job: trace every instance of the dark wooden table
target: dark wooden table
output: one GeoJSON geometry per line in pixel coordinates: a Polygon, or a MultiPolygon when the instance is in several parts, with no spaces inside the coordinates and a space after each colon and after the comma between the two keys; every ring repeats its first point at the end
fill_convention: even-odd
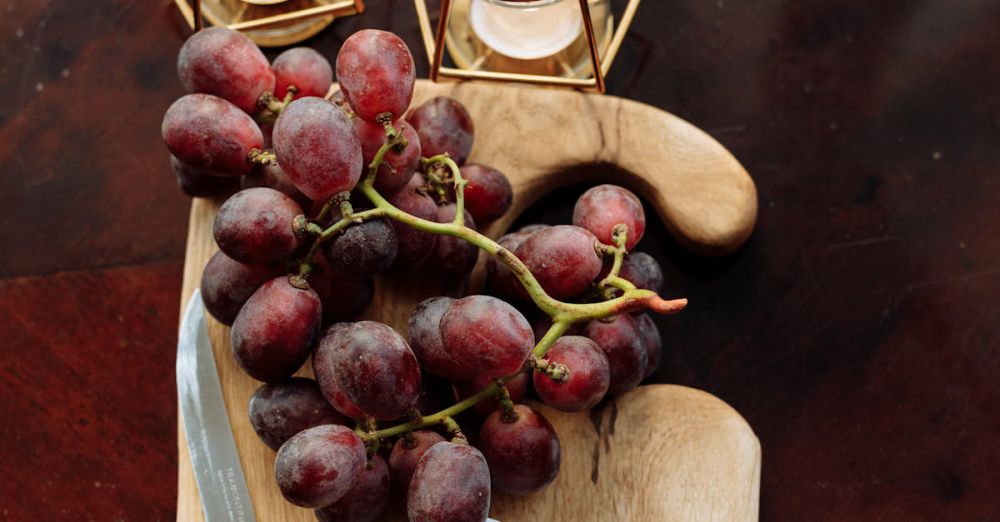
{"type": "MultiPolygon", "coordinates": [[[[1000,2],[803,0],[727,1],[661,0],[645,2],[610,77],[609,92],[665,108],[701,126],[730,148],[756,179],[760,195],[759,227],[745,248],[724,259],[704,260],[686,254],[667,238],[646,242],[664,262],[670,293],[692,298],[688,312],[661,324],[671,352],[656,379],[703,388],[730,402],[749,420],[763,444],[761,516],[769,520],[987,520],[1000,514],[1000,304],[1000,2]]],[[[166,0],[101,2],[7,0],[0,12],[0,325],[0,520],[172,520],[176,489],[176,400],[173,370],[181,271],[189,201],[177,191],[158,132],[163,112],[182,93],[173,64],[187,30],[166,0]]],[[[367,15],[343,20],[308,43],[332,57],[345,37],[360,27],[379,27],[400,33],[415,51],[420,72],[427,73],[410,1],[370,1],[367,15]]]]}

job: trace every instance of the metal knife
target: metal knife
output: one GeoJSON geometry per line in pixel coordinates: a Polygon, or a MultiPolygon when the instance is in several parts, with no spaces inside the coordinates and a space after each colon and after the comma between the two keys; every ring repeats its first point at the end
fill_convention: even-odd
{"type": "Polygon", "coordinates": [[[206,327],[205,310],[199,291],[195,290],[185,309],[179,333],[176,369],[178,395],[185,434],[205,516],[206,522],[255,522],[255,516],[227,414],[212,348],[206,327]]]}

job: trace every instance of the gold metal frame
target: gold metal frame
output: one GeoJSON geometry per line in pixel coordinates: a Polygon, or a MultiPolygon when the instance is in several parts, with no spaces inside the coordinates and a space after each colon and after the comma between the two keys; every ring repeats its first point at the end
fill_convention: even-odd
{"type": "MultiPolygon", "coordinates": [[[[265,28],[290,22],[326,15],[344,16],[364,13],[365,8],[363,0],[341,0],[334,3],[268,17],[227,25],[228,28],[239,31],[244,30],[265,28]]],[[[203,29],[204,22],[201,12],[201,0],[173,0],[190,27],[195,30],[203,29]]]]}
{"type": "Polygon", "coordinates": [[[441,0],[441,14],[436,30],[433,34],[425,0],[414,0],[423,39],[431,66],[430,79],[437,82],[441,78],[497,80],[597,90],[603,94],[606,90],[605,79],[638,7],[640,0],[629,0],[618,26],[615,30],[611,41],[602,58],[595,36],[588,0],[579,0],[591,60],[593,75],[589,78],[569,78],[556,76],[462,69],[442,66],[446,30],[451,8],[451,0],[441,0]]]}

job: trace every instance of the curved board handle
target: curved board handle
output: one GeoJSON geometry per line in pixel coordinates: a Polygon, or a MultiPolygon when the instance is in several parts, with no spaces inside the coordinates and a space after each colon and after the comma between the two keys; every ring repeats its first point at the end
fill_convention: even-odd
{"type": "Polygon", "coordinates": [[[654,207],[672,235],[687,249],[702,255],[724,255],[737,249],[749,238],[757,217],[757,194],[753,180],[731,153],[705,132],[678,117],[647,105],[615,97],[552,89],[527,88],[492,84],[439,84],[419,80],[413,106],[437,95],[453,96],[467,106],[475,121],[476,139],[470,161],[481,161],[504,171],[514,187],[515,203],[509,214],[486,229],[493,235],[504,232],[522,211],[554,188],[585,181],[615,182],[631,187],[654,207]],[[627,172],[622,179],[608,179],[608,172],[627,172]],[[593,170],[581,176],[581,165],[593,165],[593,170]],[[602,168],[601,164],[612,164],[619,169],[602,168]]]}

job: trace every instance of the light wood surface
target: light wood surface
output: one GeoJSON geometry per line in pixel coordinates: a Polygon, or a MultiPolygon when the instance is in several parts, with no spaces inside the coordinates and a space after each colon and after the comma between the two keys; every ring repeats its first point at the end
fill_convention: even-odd
{"type": "MultiPolygon", "coordinates": [[[[476,84],[435,84],[419,80],[414,104],[438,94],[452,95],[468,107],[476,123],[476,143],[470,160],[495,166],[507,174],[516,190],[513,211],[485,230],[494,237],[503,232],[520,212],[553,188],[581,181],[608,181],[630,186],[652,203],[673,235],[689,249],[708,255],[733,251],[750,235],[756,216],[756,193],[752,180],[728,151],[703,132],[672,115],[641,104],[612,97],[563,91],[476,84]],[[609,180],[600,168],[565,170],[590,163],[612,163],[631,173],[609,180]]],[[[707,393],[678,386],[646,385],[607,404],[600,412],[565,414],[541,407],[558,432],[562,445],[562,468],[555,483],[542,492],[524,498],[495,495],[490,515],[504,522],[545,520],[560,521],[744,521],[757,520],[761,447],[749,426],[735,410],[707,393]]],[[[272,468],[274,452],[258,440],[249,423],[246,403],[259,384],[242,372],[230,354],[228,328],[209,319],[209,329],[230,420],[258,521],[314,521],[313,513],[285,502],[275,486],[272,468]]],[[[395,275],[381,278],[368,316],[405,331],[406,317],[420,299],[444,293],[455,294],[462,289],[444,288],[429,279],[395,275]]],[[[196,199],[192,203],[181,307],[200,283],[202,268],[216,249],[210,229],[219,201],[196,199]]],[[[178,520],[204,521],[183,431],[179,428],[178,520]]],[[[311,375],[307,364],[299,375],[311,375]]]]}

